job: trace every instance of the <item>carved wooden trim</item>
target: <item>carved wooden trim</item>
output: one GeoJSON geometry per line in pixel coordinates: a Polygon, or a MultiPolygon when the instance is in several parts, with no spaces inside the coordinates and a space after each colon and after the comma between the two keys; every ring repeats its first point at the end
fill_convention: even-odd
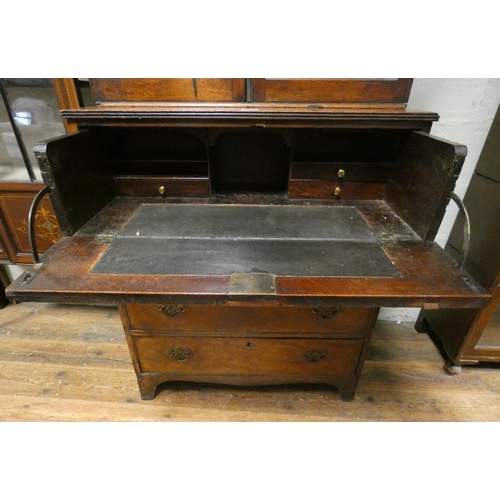
{"type": "Polygon", "coordinates": [[[159,305],[157,306],[158,310],[164,314],[168,317],[174,317],[184,312],[185,312],[185,306],[181,305],[175,305],[171,304],[173,305],[165,305],[167,306],[159,305]]]}
{"type": "Polygon", "coordinates": [[[313,363],[318,363],[323,360],[327,358],[327,352],[325,351],[313,350],[309,350],[304,353],[304,357],[308,362],[313,363]]]}
{"type": "Polygon", "coordinates": [[[178,362],[182,362],[185,361],[193,356],[193,354],[191,350],[187,348],[181,348],[173,349],[175,348],[170,348],[168,354],[171,358],[178,362]]]}

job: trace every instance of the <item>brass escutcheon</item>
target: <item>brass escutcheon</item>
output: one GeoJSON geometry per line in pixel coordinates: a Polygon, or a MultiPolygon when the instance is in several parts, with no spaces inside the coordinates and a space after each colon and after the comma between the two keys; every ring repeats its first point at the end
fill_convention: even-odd
{"type": "Polygon", "coordinates": [[[312,313],[324,319],[329,319],[339,313],[340,309],[336,307],[329,308],[325,307],[317,307],[312,309],[312,313]]]}
{"type": "Polygon", "coordinates": [[[170,317],[174,317],[181,313],[185,312],[185,306],[183,305],[168,305],[164,306],[162,305],[158,305],[157,307],[159,311],[163,313],[167,316],[170,317]]]}
{"type": "Polygon", "coordinates": [[[182,362],[188,359],[193,356],[193,354],[191,350],[187,348],[181,348],[173,349],[175,348],[170,348],[168,352],[169,357],[173,358],[174,360],[178,362],[182,362]]]}
{"type": "Polygon", "coordinates": [[[165,192],[165,190],[164,186],[160,186],[158,189],[158,193],[161,195],[163,195],[165,192]]]}
{"type": "Polygon", "coordinates": [[[337,196],[339,196],[341,193],[341,189],[340,187],[336,187],[334,191],[334,195],[337,196]]]}
{"type": "Polygon", "coordinates": [[[341,178],[345,176],[345,170],[341,169],[339,169],[338,172],[338,177],[341,178]]]}
{"type": "Polygon", "coordinates": [[[327,355],[326,351],[311,350],[304,352],[304,358],[309,362],[313,363],[317,363],[324,359],[326,359],[327,355]]]}

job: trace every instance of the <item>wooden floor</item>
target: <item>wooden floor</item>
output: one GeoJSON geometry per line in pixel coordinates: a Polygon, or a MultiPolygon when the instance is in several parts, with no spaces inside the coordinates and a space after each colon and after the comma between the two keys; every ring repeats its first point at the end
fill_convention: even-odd
{"type": "Polygon", "coordinates": [[[442,356],[427,335],[416,333],[411,325],[382,322],[377,326],[355,399],[351,402],[342,402],[336,391],[322,386],[295,386],[248,388],[186,384],[165,385],[152,402],[141,400],[119,317],[116,308],[43,304],[19,304],[0,309],[0,421],[8,422],[17,421],[43,422],[48,421],[165,421],[200,422],[257,421],[261,422],[384,421],[473,421],[477,422],[500,421],[500,366],[468,367],[455,377],[444,374],[442,356]]]}

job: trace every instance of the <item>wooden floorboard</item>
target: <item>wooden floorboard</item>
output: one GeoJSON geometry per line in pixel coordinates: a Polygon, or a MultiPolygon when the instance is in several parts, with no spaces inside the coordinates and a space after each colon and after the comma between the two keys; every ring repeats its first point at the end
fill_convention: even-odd
{"type": "Polygon", "coordinates": [[[112,307],[55,305],[51,304],[19,304],[0,309],[0,422],[120,421],[239,422],[456,422],[500,422],[500,366],[464,367],[461,374],[450,376],[443,371],[443,358],[427,335],[417,333],[410,324],[380,322],[377,326],[355,399],[351,402],[343,402],[336,391],[324,386],[307,385],[249,388],[181,383],[163,386],[153,401],[141,401],[134,372],[117,310],[112,307]]]}

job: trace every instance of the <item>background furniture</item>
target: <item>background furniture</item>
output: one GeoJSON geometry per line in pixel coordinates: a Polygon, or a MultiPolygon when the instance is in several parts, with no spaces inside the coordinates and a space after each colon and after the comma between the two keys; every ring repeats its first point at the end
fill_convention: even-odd
{"type": "Polygon", "coordinates": [[[89,79],[92,105],[83,105],[74,79],[55,80],[65,130],[76,133],[38,146],[35,152],[64,236],[45,254],[42,264],[19,278],[7,291],[15,300],[118,304],[142,398],[151,399],[160,383],[178,380],[249,385],[307,382],[327,383],[337,387],[343,399],[353,399],[380,306],[430,309],[477,309],[487,306],[492,297],[433,242],[466,154],[466,147],[428,135],[437,114],[404,109],[412,85],[409,79],[320,80],[235,79],[89,79]]]}
{"type": "MultiPolygon", "coordinates": [[[[500,209],[500,112],[498,110],[464,199],[470,217],[471,231],[470,245],[464,267],[477,282],[492,294],[493,299],[487,307],[478,309],[430,311],[422,311],[417,322],[417,330],[431,332],[444,351],[446,357],[445,370],[451,374],[458,372],[461,366],[483,362],[500,362],[500,308],[500,209]]],[[[458,217],[445,250],[459,263],[464,261],[463,245],[463,223],[458,217]]]]}
{"type": "MultiPolygon", "coordinates": [[[[0,283],[0,306],[6,305],[5,288],[11,280],[3,264],[33,264],[28,235],[28,212],[35,196],[44,185],[33,152],[33,146],[37,142],[64,134],[65,130],[60,118],[56,96],[50,79],[11,79],[0,79],[1,98],[0,103],[0,264],[2,276],[0,283]]],[[[44,252],[61,237],[61,232],[50,201],[47,197],[40,205],[36,214],[36,230],[35,235],[40,252],[44,252]]]]}

